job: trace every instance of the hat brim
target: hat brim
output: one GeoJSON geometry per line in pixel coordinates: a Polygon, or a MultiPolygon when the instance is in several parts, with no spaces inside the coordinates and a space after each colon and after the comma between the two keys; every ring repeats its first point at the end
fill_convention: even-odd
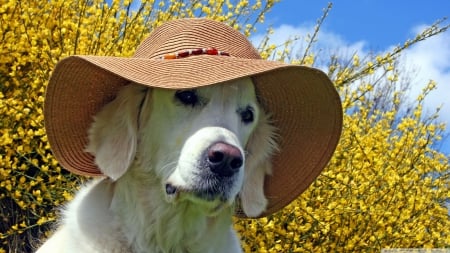
{"type": "MultiPolygon", "coordinates": [[[[87,132],[93,120],[93,116],[106,104],[115,98],[117,92],[131,81],[145,86],[172,89],[182,89],[200,87],[224,82],[245,77],[252,77],[256,87],[257,94],[266,110],[271,114],[275,125],[278,129],[280,150],[273,158],[273,174],[265,177],[265,195],[269,201],[268,208],[261,216],[273,213],[281,209],[295,199],[312,183],[329,161],[339,140],[342,126],[342,111],[340,99],[332,83],[324,73],[314,68],[271,61],[220,56],[201,55],[182,59],[164,61],[142,58],[131,58],[88,56],[71,56],[58,63],[48,84],[44,110],[47,135],[54,154],[63,167],[77,174],[94,176],[103,175],[95,163],[92,155],[84,151],[88,141],[87,132]]],[[[239,211],[235,214],[242,217],[246,215],[239,211]]]]}

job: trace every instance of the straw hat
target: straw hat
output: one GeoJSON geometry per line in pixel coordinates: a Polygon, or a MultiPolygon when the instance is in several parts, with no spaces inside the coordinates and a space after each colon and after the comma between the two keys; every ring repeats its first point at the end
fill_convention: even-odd
{"type": "MultiPolygon", "coordinates": [[[[102,174],[92,156],[84,151],[87,144],[87,131],[95,115],[103,105],[114,99],[119,89],[131,81],[145,86],[172,89],[185,89],[211,85],[245,77],[252,77],[264,109],[272,114],[274,123],[279,131],[280,152],[273,157],[273,174],[265,177],[265,195],[270,202],[264,216],[279,210],[291,202],[311,184],[328,162],[334,151],[341,133],[342,123],[342,111],[340,99],[332,83],[324,73],[314,68],[271,61],[263,60],[245,36],[225,24],[205,19],[181,19],[165,23],[155,30],[137,49],[134,56],[129,58],[102,56],[70,56],[60,61],[54,70],[47,88],[44,112],[47,135],[55,157],[65,169],[77,174],[94,176],[102,174]]],[[[238,212],[238,216],[244,215],[238,212]]]]}

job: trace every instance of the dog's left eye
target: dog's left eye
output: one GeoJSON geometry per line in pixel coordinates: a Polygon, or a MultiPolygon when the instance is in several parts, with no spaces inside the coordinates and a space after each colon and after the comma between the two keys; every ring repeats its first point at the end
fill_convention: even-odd
{"type": "Polygon", "coordinates": [[[246,106],[248,107],[238,110],[238,112],[240,115],[242,122],[246,124],[250,123],[254,121],[254,109],[250,106],[246,106]]]}
{"type": "Polygon", "coordinates": [[[184,105],[189,105],[193,107],[197,105],[199,103],[199,99],[195,90],[180,90],[175,92],[175,98],[179,101],[184,105]]]}

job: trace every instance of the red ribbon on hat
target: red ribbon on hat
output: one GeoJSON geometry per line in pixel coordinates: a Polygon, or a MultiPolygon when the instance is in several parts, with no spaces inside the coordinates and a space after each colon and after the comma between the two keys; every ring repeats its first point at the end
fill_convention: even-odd
{"type": "Polygon", "coordinates": [[[176,59],[188,57],[194,55],[203,55],[201,54],[211,55],[230,56],[230,54],[225,52],[220,51],[214,48],[199,48],[197,49],[190,49],[174,53],[166,54],[160,57],[160,59],[168,60],[171,59],[176,59]]]}

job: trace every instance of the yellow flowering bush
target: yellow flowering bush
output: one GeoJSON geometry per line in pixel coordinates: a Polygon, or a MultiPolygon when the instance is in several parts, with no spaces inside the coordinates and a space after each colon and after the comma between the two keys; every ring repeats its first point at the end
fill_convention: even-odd
{"type": "MultiPolygon", "coordinates": [[[[253,220],[236,220],[235,227],[242,236],[243,246],[246,252],[282,252],[377,251],[385,247],[450,247],[448,210],[443,206],[449,198],[449,159],[432,148],[444,130],[444,125],[436,122],[437,114],[427,115],[423,113],[423,98],[436,84],[431,81],[416,102],[406,107],[401,76],[396,66],[396,58],[404,48],[441,32],[449,27],[440,27],[438,23],[413,40],[385,55],[362,60],[356,55],[348,62],[342,62],[337,58],[332,58],[328,71],[342,97],[345,112],[343,136],[335,155],[326,169],[309,190],[285,209],[269,217],[253,220]],[[383,78],[372,78],[377,69],[385,72],[383,78]]],[[[74,191],[83,179],[64,171],[52,155],[43,126],[43,104],[45,88],[54,65],[62,58],[75,54],[130,56],[141,40],[164,21],[180,17],[209,17],[229,24],[248,35],[255,31],[256,23],[264,21],[264,16],[278,0],[213,0],[145,0],[141,1],[121,0],[70,0],[30,1],[0,0],[0,112],[2,116],[0,125],[0,252],[30,252],[37,241],[48,236],[49,227],[59,216],[56,207],[71,199],[74,191]]],[[[315,57],[313,47],[308,46],[300,60],[292,57],[288,48],[292,41],[288,41],[280,47],[265,42],[260,47],[262,56],[313,66],[315,57]]],[[[309,43],[313,43],[320,27],[319,23],[309,43]]]]}

